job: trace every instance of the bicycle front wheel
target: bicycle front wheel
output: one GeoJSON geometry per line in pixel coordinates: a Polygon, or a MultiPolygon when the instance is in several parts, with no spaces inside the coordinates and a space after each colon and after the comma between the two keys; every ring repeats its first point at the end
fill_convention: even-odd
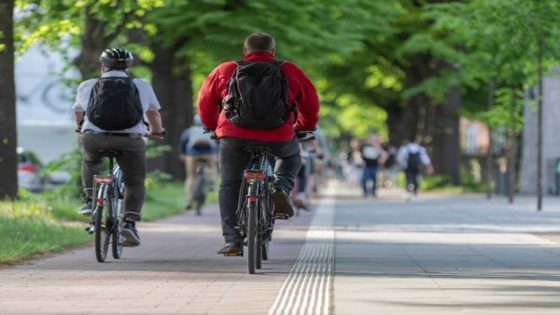
{"type": "Polygon", "coordinates": [[[197,179],[196,179],[194,192],[193,197],[195,205],[196,216],[197,215],[201,215],[201,211],[205,201],[205,190],[204,192],[205,181],[203,177],[203,175],[198,175],[197,179]]]}
{"type": "Polygon", "coordinates": [[[253,202],[248,204],[247,208],[248,212],[247,237],[247,265],[249,274],[254,274],[255,272],[257,260],[257,237],[258,229],[257,214],[257,210],[256,203],[253,202]]]}
{"type": "Polygon", "coordinates": [[[107,211],[102,211],[104,210],[102,205],[98,205],[95,210],[95,251],[96,257],[98,262],[104,262],[107,256],[107,254],[111,237],[111,233],[107,225],[108,219],[107,215],[107,211]]]}

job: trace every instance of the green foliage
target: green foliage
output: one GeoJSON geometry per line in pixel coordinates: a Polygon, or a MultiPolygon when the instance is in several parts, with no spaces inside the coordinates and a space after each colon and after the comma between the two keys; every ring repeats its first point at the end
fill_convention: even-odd
{"type": "Polygon", "coordinates": [[[437,192],[448,193],[481,193],[486,191],[486,184],[482,182],[477,181],[470,175],[466,172],[461,172],[461,186],[457,186],[453,184],[453,180],[450,176],[442,175],[438,175],[427,177],[422,180],[420,184],[420,190],[423,191],[437,192]]]}
{"type": "Polygon", "coordinates": [[[55,172],[59,171],[64,172],[70,175],[70,179],[69,182],[56,189],[56,193],[62,195],[76,198],[82,194],[81,175],[82,155],[80,149],[77,144],[74,148],[68,152],[63,154],[57,159],[50,162],[46,165],[47,172],[55,172]]]}
{"type": "MultiPolygon", "coordinates": [[[[83,33],[87,12],[97,19],[104,21],[104,33],[111,33],[142,26],[141,20],[147,11],[164,5],[163,0],[104,0],[100,1],[94,0],[52,0],[48,1],[32,0],[18,0],[16,4],[16,17],[15,34],[17,47],[20,52],[24,52],[28,48],[38,43],[46,44],[51,48],[64,53],[70,47],[78,48],[80,44],[80,37],[83,33]]],[[[106,34],[97,34],[101,36],[106,34]]]]}

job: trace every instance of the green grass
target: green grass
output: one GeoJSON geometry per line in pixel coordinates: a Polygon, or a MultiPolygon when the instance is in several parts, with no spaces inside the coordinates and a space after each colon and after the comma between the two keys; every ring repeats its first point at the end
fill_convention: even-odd
{"type": "Polygon", "coordinates": [[[0,264],[10,264],[18,262],[38,254],[49,252],[55,252],[63,250],[66,248],[87,243],[90,241],[90,237],[83,231],[83,227],[77,224],[64,223],[54,219],[43,205],[34,201],[18,201],[14,202],[0,202],[0,264]]]}
{"type": "MultiPolygon", "coordinates": [[[[20,195],[20,200],[14,202],[6,201],[0,201],[0,264],[11,264],[19,262],[39,254],[59,251],[91,242],[92,237],[83,231],[88,219],[76,213],[81,203],[79,199],[72,198],[57,191],[52,191],[36,195],[23,192],[20,195]]],[[[143,211],[143,221],[151,221],[171,215],[184,213],[184,207],[183,184],[176,182],[162,184],[149,181],[143,211]]],[[[208,198],[208,203],[215,203],[217,199],[217,192],[211,192],[208,198]]]]}
{"type": "MultiPolygon", "coordinates": [[[[432,192],[452,194],[471,193],[478,193],[487,191],[485,183],[476,182],[474,179],[463,172],[461,175],[462,184],[459,186],[453,185],[452,180],[449,176],[437,175],[421,177],[419,191],[432,192]]],[[[406,180],[403,172],[399,172],[397,176],[397,186],[404,188],[406,180]]]]}

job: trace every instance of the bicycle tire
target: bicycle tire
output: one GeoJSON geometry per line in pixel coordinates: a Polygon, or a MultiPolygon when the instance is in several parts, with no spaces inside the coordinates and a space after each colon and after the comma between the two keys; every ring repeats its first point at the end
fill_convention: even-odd
{"type": "Polygon", "coordinates": [[[205,201],[204,184],[205,186],[204,174],[197,174],[197,178],[195,183],[195,187],[193,197],[195,205],[195,212],[197,216],[201,215],[201,211],[205,201]]]}
{"type": "Polygon", "coordinates": [[[255,265],[256,269],[262,269],[263,253],[263,236],[261,231],[259,230],[257,237],[255,247],[256,245],[256,250],[255,265]]]}
{"type": "Polygon", "coordinates": [[[247,205],[248,214],[247,235],[247,265],[249,274],[255,274],[256,269],[257,253],[257,232],[258,234],[257,210],[256,203],[252,202],[247,205]]]}
{"type": "Polygon", "coordinates": [[[205,202],[205,198],[206,199],[204,194],[203,194],[196,199],[198,199],[196,203],[196,215],[199,216],[202,214],[202,208],[205,202]]]}
{"type": "Polygon", "coordinates": [[[273,214],[272,209],[273,205],[270,197],[270,193],[272,180],[273,179],[269,178],[264,192],[263,201],[264,208],[262,214],[266,216],[268,225],[265,227],[263,227],[262,235],[263,239],[262,248],[262,259],[266,261],[269,259],[269,254],[270,242],[272,239],[272,233],[275,221],[274,222],[275,218],[273,214]]]}
{"type": "MultiPolygon", "coordinates": [[[[124,218],[124,212],[122,208],[124,203],[120,196],[124,196],[124,187],[123,189],[123,193],[120,193],[118,188],[113,190],[113,196],[111,204],[113,207],[114,218],[112,232],[112,255],[114,259],[119,259],[122,257],[123,247],[123,238],[121,234],[124,218]]],[[[119,182],[119,186],[123,185],[119,182]]]]}
{"type": "MultiPolygon", "coordinates": [[[[94,220],[95,226],[95,252],[97,261],[101,263],[105,261],[107,256],[111,235],[108,229],[107,224],[107,212],[103,210],[103,205],[98,205],[95,210],[95,216],[94,220]]],[[[106,190],[104,190],[103,195],[106,195],[106,190]]]]}

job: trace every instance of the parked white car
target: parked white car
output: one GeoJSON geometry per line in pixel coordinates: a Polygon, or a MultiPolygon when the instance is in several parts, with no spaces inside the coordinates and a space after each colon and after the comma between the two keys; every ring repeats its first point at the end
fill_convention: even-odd
{"type": "Polygon", "coordinates": [[[62,172],[50,173],[48,174],[44,169],[43,165],[35,153],[20,147],[17,148],[18,160],[18,184],[20,188],[23,188],[32,192],[39,192],[67,182],[70,180],[70,176],[66,173],[62,172]]]}

